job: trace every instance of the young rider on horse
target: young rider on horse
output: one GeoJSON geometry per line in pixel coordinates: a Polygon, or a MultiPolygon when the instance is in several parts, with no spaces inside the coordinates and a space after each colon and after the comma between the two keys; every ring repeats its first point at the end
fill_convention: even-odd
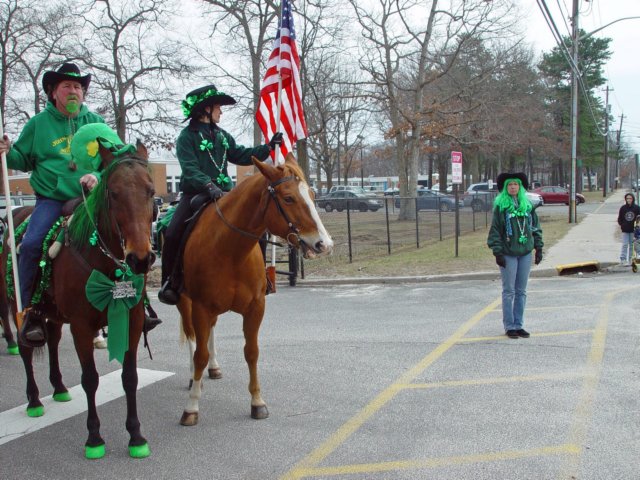
{"type": "Polygon", "coordinates": [[[220,106],[235,105],[236,99],[220,91],[213,85],[208,85],[189,92],[182,104],[183,113],[190,124],[181,131],[176,143],[176,154],[182,170],[180,185],[182,196],[169,225],[166,231],[162,254],[162,287],[158,294],[159,300],[165,304],[176,305],[179,298],[179,285],[173,283],[172,278],[176,261],[186,227],[186,221],[193,213],[190,201],[198,194],[207,193],[210,199],[216,200],[233,187],[232,182],[228,175],[227,166],[229,162],[238,165],[252,165],[251,156],[265,161],[273,149],[282,142],[282,132],[275,133],[268,144],[251,148],[247,148],[237,144],[232,136],[218,126],[222,112],[220,106]]]}

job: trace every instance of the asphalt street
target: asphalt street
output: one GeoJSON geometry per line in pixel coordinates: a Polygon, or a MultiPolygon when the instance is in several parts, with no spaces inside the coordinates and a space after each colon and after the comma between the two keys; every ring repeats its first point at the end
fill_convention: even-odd
{"type": "MultiPolygon", "coordinates": [[[[153,302],[165,322],[150,334],[153,361],[140,346],[140,369],[159,373],[138,391],[139,416],[152,453],[148,459],[136,460],[128,458],[124,398],[116,395],[98,408],[107,449],[106,457],[92,462],[83,458],[87,412],[73,413],[39,429],[24,415],[23,435],[0,438],[0,477],[8,479],[290,479],[582,479],[635,479],[640,468],[640,421],[638,395],[640,384],[637,277],[629,270],[613,274],[602,273],[530,279],[526,326],[532,333],[531,339],[508,340],[502,332],[498,281],[488,279],[425,283],[282,287],[267,299],[267,311],[261,331],[260,379],[271,417],[258,421],[249,418],[248,370],[244,361],[241,320],[235,313],[222,316],[215,331],[223,379],[205,379],[199,425],[190,428],[178,425],[186,401],[189,376],[188,349],[179,343],[177,310],[153,302]]],[[[0,417],[26,404],[23,367],[19,358],[7,355],[4,345],[0,353],[0,417]]],[[[68,387],[79,385],[80,373],[69,332],[65,327],[61,356],[63,374],[68,387]]],[[[107,363],[107,351],[95,351],[104,386],[118,376],[118,363],[107,363]]],[[[51,395],[45,355],[35,364],[42,396],[51,395]]],[[[52,404],[42,418],[52,415],[61,404],[52,404]]]]}

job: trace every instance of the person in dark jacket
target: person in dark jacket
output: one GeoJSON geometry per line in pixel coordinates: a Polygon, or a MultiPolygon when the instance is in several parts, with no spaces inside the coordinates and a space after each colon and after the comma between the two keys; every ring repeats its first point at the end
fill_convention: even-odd
{"type": "Polygon", "coordinates": [[[529,186],[527,176],[523,173],[502,173],[496,178],[499,193],[494,202],[492,224],[488,235],[487,244],[494,254],[496,263],[500,268],[502,283],[502,301],[503,323],[506,334],[509,338],[527,338],[531,335],[524,328],[524,311],[526,303],[526,290],[532,262],[531,253],[535,248],[535,265],[541,262],[543,254],[543,240],[538,218],[531,203],[526,196],[526,190],[529,186]]]}
{"type": "Polygon", "coordinates": [[[620,254],[620,264],[626,266],[630,265],[633,239],[634,223],[637,216],[640,215],[640,207],[635,202],[634,194],[628,193],[625,196],[625,204],[619,209],[618,220],[621,230],[621,234],[622,246],[620,254]]]}
{"type": "Polygon", "coordinates": [[[197,194],[205,193],[215,201],[234,186],[227,172],[228,163],[247,166],[252,164],[251,156],[263,161],[269,158],[270,152],[278,145],[282,143],[282,133],[278,132],[271,138],[269,144],[248,148],[236,143],[233,137],[218,126],[222,113],[221,106],[235,105],[236,99],[220,91],[213,85],[208,85],[189,92],[182,104],[182,110],[189,123],[179,134],[176,144],[176,154],[182,170],[180,184],[181,198],[165,233],[162,255],[162,285],[157,297],[161,302],[171,305],[177,304],[179,297],[179,285],[174,285],[173,273],[188,219],[193,214],[191,201],[197,194]]]}

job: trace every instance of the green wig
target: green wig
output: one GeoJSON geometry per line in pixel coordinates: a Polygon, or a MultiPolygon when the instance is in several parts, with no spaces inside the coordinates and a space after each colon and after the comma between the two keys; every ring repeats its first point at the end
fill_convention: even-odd
{"type": "Polygon", "coordinates": [[[497,207],[502,211],[508,211],[517,216],[525,216],[532,211],[533,206],[527,197],[526,192],[521,180],[518,178],[509,178],[504,181],[504,185],[502,191],[497,196],[494,201],[494,208],[497,207]],[[514,182],[520,186],[517,196],[517,209],[514,200],[508,192],[508,185],[514,182]]]}

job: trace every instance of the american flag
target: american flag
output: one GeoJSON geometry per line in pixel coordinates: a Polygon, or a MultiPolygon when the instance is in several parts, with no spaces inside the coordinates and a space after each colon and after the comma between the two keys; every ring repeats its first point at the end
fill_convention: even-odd
{"type": "MultiPolygon", "coordinates": [[[[300,63],[295,40],[295,32],[290,0],[282,0],[282,10],[273,50],[268,60],[266,73],[262,83],[259,106],[255,116],[267,142],[276,131],[283,131],[283,143],[280,148],[283,156],[292,150],[296,140],[306,138],[307,130],[302,103],[299,71],[300,63]],[[279,75],[282,81],[282,97],[280,115],[278,115],[278,105],[279,75]],[[280,119],[280,127],[276,124],[280,119]]],[[[271,157],[275,159],[274,151],[271,157]]]]}

